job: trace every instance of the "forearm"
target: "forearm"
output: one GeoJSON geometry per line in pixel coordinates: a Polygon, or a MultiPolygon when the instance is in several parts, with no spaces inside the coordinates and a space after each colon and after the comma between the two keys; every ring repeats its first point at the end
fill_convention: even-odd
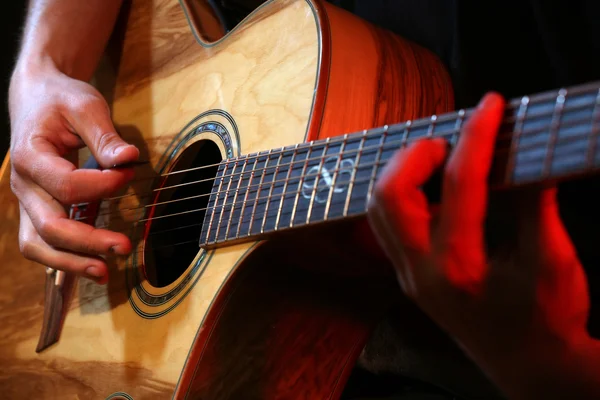
{"type": "Polygon", "coordinates": [[[71,77],[86,81],[91,78],[107,43],[115,23],[122,1],[123,0],[31,0],[23,36],[23,40],[15,71],[38,67],[49,63],[60,71],[71,77]]]}

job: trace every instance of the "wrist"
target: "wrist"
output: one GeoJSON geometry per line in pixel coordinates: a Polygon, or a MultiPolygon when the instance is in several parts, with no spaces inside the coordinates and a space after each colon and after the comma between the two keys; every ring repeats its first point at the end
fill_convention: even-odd
{"type": "Polygon", "coordinates": [[[52,58],[47,54],[40,53],[36,54],[26,54],[22,52],[17,61],[14,68],[10,79],[9,92],[9,108],[12,108],[12,103],[24,93],[27,93],[32,83],[40,81],[42,79],[47,79],[49,76],[61,74],[61,72],[52,58]]]}
{"type": "Polygon", "coordinates": [[[75,75],[73,65],[68,62],[63,58],[44,49],[24,49],[21,52],[16,62],[11,79],[11,81],[19,81],[25,79],[30,80],[49,75],[60,74],[64,74],[71,77],[75,75]]]}

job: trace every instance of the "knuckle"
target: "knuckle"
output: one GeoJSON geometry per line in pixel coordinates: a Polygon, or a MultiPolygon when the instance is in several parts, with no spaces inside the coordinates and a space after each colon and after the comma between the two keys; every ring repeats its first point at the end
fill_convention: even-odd
{"type": "Polygon", "coordinates": [[[439,253],[440,265],[442,266],[444,281],[453,291],[467,293],[473,292],[477,288],[483,283],[485,270],[482,266],[484,262],[480,257],[464,250],[464,244],[458,244],[459,240],[447,242],[443,251],[439,253]]]}
{"type": "Polygon", "coordinates": [[[11,175],[9,183],[10,183],[10,188],[13,193],[18,197],[19,197],[20,189],[20,185],[21,185],[19,176],[13,173],[11,175]]]}
{"type": "Polygon", "coordinates": [[[119,138],[116,134],[108,132],[103,133],[99,134],[95,137],[95,146],[98,151],[102,152],[115,146],[119,140],[119,138]]]}
{"type": "Polygon", "coordinates": [[[33,260],[32,242],[29,238],[23,237],[21,237],[19,241],[19,246],[20,252],[24,257],[25,258],[29,260],[33,260]]]}
{"type": "Polygon", "coordinates": [[[43,240],[49,243],[54,240],[55,228],[55,224],[53,220],[48,218],[43,218],[38,221],[37,228],[38,233],[43,240]]]}
{"type": "Polygon", "coordinates": [[[35,257],[36,252],[35,251],[36,245],[35,241],[31,232],[27,232],[27,230],[22,227],[19,234],[19,250],[25,259],[32,261],[38,261],[36,255],[35,257]]]}
{"type": "Polygon", "coordinates": [[[18,174],[23,175],[27,173],[27,167],[29,164],[30,157],[28,157],[28,150],[24,146],[20,145],[18,146],[14,146],[11,150],[10,155],[10,159],[11,165],[14,171],[18,174]]]}

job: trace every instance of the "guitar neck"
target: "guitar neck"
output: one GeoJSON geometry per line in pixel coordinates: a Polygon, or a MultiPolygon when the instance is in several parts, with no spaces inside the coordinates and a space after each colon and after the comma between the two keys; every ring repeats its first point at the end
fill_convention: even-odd
{"type": "MultiPolygon", "coordinates": [[[[257,239],[272,233],[365,214],[375,183],[387,162],[397,150],[416,140],[429,137],[443,137],[453,146],[458,139],[461,129],[474,110],[469,109],[456,112],[322,140],[244,156],[222,162],[218,170],[204,221],[200,242],[202,247],[211,248],[222,244],[257,239]]],[[[520,98],[509,102],[498,136],[490,181],[492,188],[507,188],[595,173],[600,167],[600,82],[520,98]]]]}

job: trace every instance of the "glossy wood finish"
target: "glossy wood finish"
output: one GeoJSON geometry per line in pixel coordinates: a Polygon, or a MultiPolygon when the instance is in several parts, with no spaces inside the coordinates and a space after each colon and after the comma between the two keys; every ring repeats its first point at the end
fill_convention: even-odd
{"type": "Polygon", "coordinates": [[[183,385],[178,393],[192,399],[321,399],[338,398],[374,325],[378,322],[393,300],[399,297],[393,275],[379,273],[382,262],[371,257],[358,245],[351,251],[347,250],[348,243],[354,240],[351,234],[355,228],[348,226],[344,229],[314,229],[309,235],[293,234],[285,240],[275,239],[259,247],[249,256],[228,281],[222,293],[213,305],[205,322],[206,328],[200,331],[190,361],[181,383],[191,382],[188,390],[183,385]],[[340,269],[334,272],[331,266],[335,266],[340,269]]]}
{"type": "MultiPolygon", "coordinates": [[[[227,398],[243,392],[245,398],[334,398],[339,395],[372,326],[387,302],[394,277],[363,273],[382,262],[355,245],[356,253],[345,252],[360,230],[347,228],[263,245],[246,244],[215,251],[196,284],[173,310],[155,319],[143,318],[132,308],[134,293],[126,282],[131,270],[126,260],[111,260],[111,281],[105,288],[80,278],[59,342],[37,355],[34,350],[42,324],[44,268],[22,259],[18,250],[18,208],[5,175],[0,184],[0,198],[5,210],[0,222],[0,259],[4,263],[0,280],[1,305],[0,384],[5,398],[72,398],[101,399],[122,391],[137,399],[171,398],[177,389],[177,398],[227,398]]],[[[280,0],[267,3],[230,34],[210,47],[202,47],[193,36],[180,4],[174,0],[132,1],[119,60],[109,65],[115,73],[116,85],[104,87],[117,128],[125,139],[139,146],[149,165],[139,168],[138,176],[153,176],[166,149],[187,123],[206,110],[221,109],[232,115],[240,134],[239,153],[244,154],[444,111],[451,106],[451,90],[441,66],[424,51],[355,19],[348,13],[307,0],[280,0]]],[[[153,288],[145,280],[139,284],[157,297],[180,284],[183,278],[164,288],[153,288]]],[[[101,221],[114,228],[127,222],[129,215],[123,211],[117,218],[101,221]]],[[[111,208],[118,211],[140,202],[134,195],[111,208]]],[[[144,187],[133,185],[128,193],[143,194],[144,187]]]]}
{"type": "Polygon", "coordinates": [[[330,43],[331,63],[322,125],[314,138],[324,138],[424,117],[449,111],[454,107],[453,92],[447,72],[433,54],[420,47],[378,27],[372,25],[343,10],[336,8],[328,3],[324,3],[328,11],[327,18],[331,35],[330,43]]]}

